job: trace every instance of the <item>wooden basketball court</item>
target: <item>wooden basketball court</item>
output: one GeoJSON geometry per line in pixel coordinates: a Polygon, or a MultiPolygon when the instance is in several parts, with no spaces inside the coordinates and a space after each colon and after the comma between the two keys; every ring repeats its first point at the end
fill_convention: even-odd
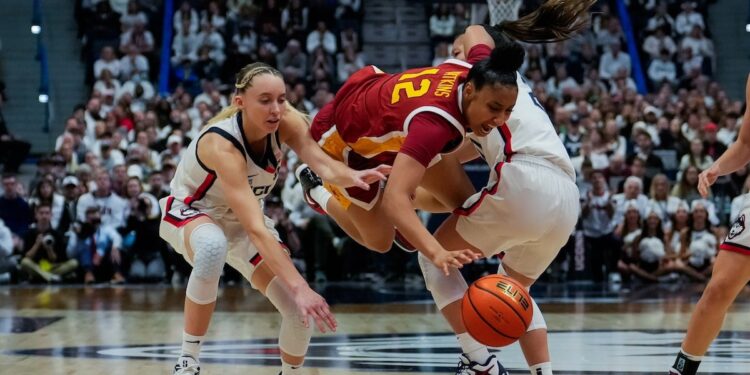
{"type": "MultiPolygon", "coordinates": [[[[170,374],[180,346],[184,289],[158,285],[116,287],[47,287],[21,286],[0,288],[0,361],[4,374],[170,374]]],[[[665,374],[678,349],[692,309],[703,288],[699,284],[640,285],[631,291],[608,290],[601,286],[539,286],[532,291],[544,311],[550,330],[550,343],[555,374],[665,374]]],[[[314,335],[306,364],[308,374],[452,374],[459,350],[455,339],[421,285],[387,284],[374,286],[362,283],[327,284],[318,288],[332,305],[340,326],[338,333],[314,335]]],[[[276,375],[279,371],[276,341],[280,318],[269,303],[248,285],[222,288],[217,308],[202,355],[202,374],[230,374],[276,375]]],[[[701,367],[701,374],[747,374],[750,370],[750,291],[746,290],[731,309],[720,338],[715,341],[701,367]]],[[[519,346],[515,344],[499,352],[500,360],[512,374],[528,374],[519,346]]]]}

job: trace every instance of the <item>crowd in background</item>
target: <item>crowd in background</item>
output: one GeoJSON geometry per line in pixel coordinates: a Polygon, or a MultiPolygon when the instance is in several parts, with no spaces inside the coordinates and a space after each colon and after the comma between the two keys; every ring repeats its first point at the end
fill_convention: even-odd
{"type": "MultiPolygon", "coordinates": [[[[223,0],[181,2],[172,16],[172,40],[162,40],[163,7],[154,1],[78,0],[75,12],[91,94],[87,102],[73,110],[56,142],[54,151],[38,159],[36,174],[27,185],[10,173],[3,174],[0,202],[0,274],[12,275],[13,280],[102,282],[151,281],[181,282],[191,268],[159,238],[159,199],[169,195],[169,183],[186,147],[203,124],[227,104],[235,72],[249,62],[262,61],[278,68],[284,75],[289,103],[312,116],[329,101],[348,76],[365,65],[361,37],[363,6],[360,0],[223,0]],[[159,95],[156,82],[161,43],[171,45],[169,95],[159,95]]],[[[687,2],[644,0],[630,2],[641,62],[647,74],[648,95],[639,94],[632,76],[633,59],[626,51],[627,42],[619,18],[606,0],[599,3],[588,31],[565,43],[529,45],[521,72],[554,123],[578,173],[582,212],[578,230],[548,273],[553,280],[567,277],[616,282],[624,278],[659,282],[681,276],[700,282],[709,277],[717,246],[740,207],[749,186],[746,168],[717,182],[708,200],[697,194],[697,176],[734,141],[744,108],[741,101],[731,100],[711,77],[717,60],[706,26],[707,1],[687,2]]],[[[290,153],[279,174],[279,182],[265,206],[297,264],[312,282],[333,279],[399,279],[419,272],[411,255],[394,250],[383,257],[360,247],[329,220],[307,207],[292,172],[297,157],[290,153]]],[[[470,23],[470,4],[448,3],[426,7],[436,65],[450,56],[450,41],[470,23]]],[[[230,283],[242,278],[227,266],[223,280],[230,283]]],[[[535,2],[524,2],[520,15],[536,8],[535,2]]],[[[492,271],[480,263],[475,272],[492,271]]]]}

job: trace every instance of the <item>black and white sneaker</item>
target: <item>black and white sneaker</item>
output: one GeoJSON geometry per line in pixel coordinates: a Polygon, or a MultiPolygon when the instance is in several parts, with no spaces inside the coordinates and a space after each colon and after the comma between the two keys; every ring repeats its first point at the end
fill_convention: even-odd
{"type": "Polygon", "coordinates": [[[502,365],[500,364],[495,355],[491,355],[484,364],[480,364],[469,359],[465,354],[461,354],[459,362],[456,371],[456,375],[508,375],[508,373],[502,365]]]}
{"type": "Polygon", "coordinates": [[[302,187],[305,200],[309,206],[319,213],[325,215],[327,214],[322,208],[310,195],[310,191],[315,188],[323,185],[322,179],[311,170],[307,164],[301,164],[295,171],[295,175],[302,187]]]}
{"type": "Polygon", "coordinates": [[[181,356],[175,365],[173,375],[200,375],[200,364],[196,359],[191,356],[181,356]]]}

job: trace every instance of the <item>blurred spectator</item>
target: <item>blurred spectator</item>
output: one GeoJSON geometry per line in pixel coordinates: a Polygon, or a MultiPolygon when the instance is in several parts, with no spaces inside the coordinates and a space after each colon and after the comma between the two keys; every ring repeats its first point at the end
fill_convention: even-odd
{"type": "Polygon", "coordinates": [[[455,18],[449,9],[449,5],[445,3],[440,3],[434,11],[429,20],[430,34],[434,44],[441,41],[448,42],[452,41],[452,40],[456,34],[455,27],[455,18]]]}
{"type": "Polygon", "coordinates": [[[62,191],[64,199],[60,220],[57,229],[60,233],[65,233],[69,230],[71,225],[77,220],[76,208],[78,199],[81,193],[80,194],[79,180],[74,176],[66,176],[62,182],[62,191]]]}
{"type": "Polygon", "coordinates": [[[201,23],[208,23],[212,26],[213,30],[215,30],[221,34],[223,34],[226,26],[226,18],[219,2],[215,0],[211,0],[213,1],[209,1],[206,10],[201,12],[201,23]]]}
{"type": "Polygon", "coordinates": [[[145,12],[141,10],[137,0],[130,0],[127,4],[127,9],[125,13],[120,17],[120,22],[122,27],[122,31],[126,32],[132,29],[136,23],[140,23],[144,25],[148,24],[148,18],[145,12]]]}
{"type": "Polygon", "coordinates": [[[690,142],[690,149],[688,154],[683,155],[682,159],[681,159],[679,168],[682,172],[689,166],[693,166],[702,171],[708,169],[713,164],[714,160],[705,150],[703,140],[696,138],[690,142]]]}
{"type": "Polygon", "coordinates": [[[75,258],[84,272],[84,282],[88,284],[99,281],[110,281],[114,284],[122,284],[125,280],[121,272],[122,256],[120,249],[122,241],[120,236],[111,226],[103,225],[99,207],[94,205],[86,207],[81,225],[74,228],[74,233],[69,238],[67,253],[70,258],[75,258]]]}
{"type": "Polygon", "coordinates": [[[647,53],[653,61],[663,55],[665,51],[668,61],[676,53],[677,47],[674,41],[662,27],[655,29],[652,35],[648,36],[643,43],[643,50],[647,53]]]}
{"type": "Polygon", "coordinates": [[[98,92],[104,97],[119,97],[121,90],[121,84],[119,80],[115,79],[113,75],[109,70],[105,68],[101,72],[98,79],[94,85],[93,90],[98,92]]]}
{"type": "Polygon", "coordinates": [[[101,222],[102,226],[114,229],[124,227],[129,203],[112,191],[112,181],[109,174],[105,171],[100,171],[96,173],[96,190],[81,195],[77,203],[76,209],[79,222],[85,222],[87,218],[86,213],[91,207],[101,210],[101,214],[97,215],[97,219],[101,222]]]}
{"type": "Polygon", "coordinates": [[[658,29],[663,29],[666,35],[671,35],[674,28],[674,20],[672,16],[667,12],[667,4],[666,0],[661,0],[657,6],[655,14],[650,18],[648,20],[647,26],[647,30],[654,31],[658,29]]]}
{"type": "Polygon", "coordinates": [[[157,280],[165,278],[165,266],[166,260],[162,259],[167,255],[166,243],[159,237],[159,225],[161,218],[159,205],[157,199],[152,195],[144,191],[140,179],[136,177],[132,177],[127,180],[127,193],[125,197],[128,201],[130,208],[126,226],[123,232],[127,234],[127,238],[133,237],[129,244],[125,245],[132,258],[132,262],[130,267],[129,278],[135,280],[157,280]]]}
{"type": "Polygon", "coordinates": [[[59,282],[65,277],[76,271],[78,264],[75,259],[67,259],[64,236],[51,226],[52,210],[48,203],[44,202],[35,206],[35,222],[29,229],[24,237],[24,245],[23,258],[20,264],[21,268],[33,278],[38,278],[46,282],[59,282]]]}
{"type": "Polygon", "coordinates": [[[149,79],[149,63],[146,57],[142,54],[137,46],[131,44],[123,47],[125,54],[120,60],[120,77],[123,81],[127,81],[134,79],[140,82],[141,80],[145,81],[149,79]]]}
{"type": "Polygon", "coordinates": [[[0,163],[4,163],[4,173],[17,173],[21,164],[26,158],[31,148],[31,144],[15,137],[9,130],[6,123],[3,115],[2,108],[7,100],[5,92],[5,86],[4,82],[0,81],[0,163]]]}
{"type": "Polygon", "coordinates": [[[737,127],[741,121],[737,120],[741,117],[735,112],[730,111],[726,114],[725,119],[721,127],[716,134],[716,138],[723,143],[727,147],[733,143],[737,137],[737,127]]]}
{"type": "Polygon", "coordinates": [[[134,46],[138,48],[138,52],[147,56],[154,51],[154,36],[150,31],[146,30],[146,23],[141,21],[136,21],[131,29],[125,32],[120,35],[120,52],[127,53],[130,46],[134,46]]]}
{"type": "Polygon", "coordinates": [[[689,48],[692,50],[693,55],[700,55],[706,58],[714,59],[714,47],[713,42],[704,36],[702,27],[698,25],[694,25],[689,35],[685,36],[680,43],[680,49],[689,48]]]}
{"type": "MultiPolygon", "coordinates": [[[[678,183],[673,187],[671,195],[686,201],[689,204],[698,199],[702,199],[697,189],[699,169],[693,165],[688,165],[683,171],[678,183]]],[[[710,189],[709,194],[710,196],[710,189]]]]}
{"type": "Polygon", "coordinates": [[[648,70],[648,76],[653,87],[658,87],[665,83],[673,85],[677,84],[677,70],[676,66],[669,56],[669,52],[665,49],[662,49],[658,58],[654,59],[650,64],[648,70]]]}
{"type": "Polygon", "coordinates": [[[225,45],[224,40],[220,33],[218,33],[210,22],[202,22],[201,27],[201,32],[196,35],[197,42],[199,50],[199,59],[200,57],[200,50],[203,48],[208,48],[207,52],[210,59],[217,63],[219,66],[223,64],[226,58],[224,51],[225,45]]]}
{"type": "Polygon", "coordinates": [[[366,66],[362,58],[361,54],[357,53],[353,48],[350,47],[345,49],[337,55],[337,77],[339,82],[343,82],[347,80],[349,76],[366,66]]]}
{"type": "Polygon", "coordinates": [[[200,42],[197,35],[188,24],[189,21],[183,21],[184,27],[176,32],[172,42],[172,52],[173,54],[170,61],[173,66],[176,66],[187,63],[189,64],[197,60],[198,56],[197,55],[200,42]]]}
{"type": "Polygon", "coordinates": [[[28,201],[28,203],[32,212],[36,212],[36,207],[40,205],[45,205],[49,206],[51,212],[50,221],[50,225],[52,229],[58,229],[63,210],[64,202],[64,197],[57,193],[54,182],[49,179],[41,179],[37,185],[28,201]]]}
{"type": "Polygon", "coordinates": [[[615,77],[621,69],[625,70],[626,75],[630,76],[631,64],[631,59],[629,55],[621,51],[621,44],[618,40],[609,45],[609,49],[603,54],[601,56],[599,64],[599,76],[603,79],[610,79],[615,77]]]}
{"type": "Polygon", "coordinates": [[[643,193],[643,182],[639,177],[631,176],[625,180],[623,192],[612,196],[612,201],[615,207],[615,209],[612,221],[614,225],[618,225],[623,221],[627,207],[632,204],[636,205],[639,214],[641,218],[645,217],[648,209],[650,205],[649,200],[643,193]]]}
{"type": "Polygon", "coordinates": [[[306,37],[306,33],[308,28],[308,10],[307,6],[303,5],[301,0],[291,0],[281,13],[280,25],[286,38],[290,39],[302,40],[306,37]]]}
{"type": "Polygon", "coordinates": [[[308,66],[307,55],[302,51],[301,44],[296,39],[290,39],[287,43],[286,48],[278,54],[277,58],[278,68],[285,76],[285,81],[290,83],[295,82],[298,78],[303,80],[307,77],[308,71],[308,66]]]}
{"type": "Polygon", "coordinates": [[[357,51],[361,51],[359,40],[359,35],[351,26],[342,30],[339,36],[341,43],[341,49],[343,50],[350,47],[357,51]]]}
{"type": "Polygon", "coordinates": [[[110,46],[106,46],[102,48],[100,57],[94,64],[94,78],[98,80],[101,77],[102,71],[107,70],[115,77],[120,76],[120,60],[118,60],[115,54],[114,48],[110,46]]]}
{"type": "Polygon", "coordinates": [[[317,26],[315,30],[311,31],[307,38],[306,46],[308,53],[313,54],[316,49],[321,46],[328,55],[335,55],[337,48],[336,37],[329,31],[328,31],[326,23],[321,21],[317,23],[317,26]]]}
{"type": "Polygon", "coordinates": [[[664,232],[660,215],[655,209],[649,209],[645,218],[641,229],[641,233],[632,245],[633,263],[629,265],[631,272],[647,281],[657,282],[661,276],[674,270],[674,256],[667,245],[667,238],[664,232]]]}
{"type": "MultiPolygon", "coordinates": [[[[617,269],[621,279],[628,279],[633,265],[637,263],[637,254],[634,254],[633,244],[641,234],[641,217],[636,203],[633,201],[627,203],[623,222],[619,223],[615,228],[613,232],[613,237],[620,245],[621,250],[617,262],[617,269]]],[[[609,276],[616,280],[616,277],[613,273],[609,276]]]]}
{"type": "Polygon", "coordinates": [[[683,229],[681,235],[681,247],[679,253],[679,264],[683,266],[680,270],[696,280],[701,281],[705,281],[710,274],[715,257],[717,248],[717,238],[710,230],[707,207],[704,200],[696,200],[691,205],[690,217],[688,228],[683,229]]]}
{"type": "Polygon", "coordinates": [[[182,144],[182,137],[178,135],[170,135],[167,141],[167,147],[160,155],[161,160],[165,160],[168,159],[172,161],[177,165],[181,159],[183,151],[182,144]]]}
{"type": "Polygon", "coordinates": [[[183,34],[188,35],[198,33],[199,21],[198,13],[191,7],[190,1],[183,1],[178,10],[174,12],[173,21],[173,27],[177,34],[183,34]]]}
{"type": "Polygon", "coordinates": [[[660,214],[661,219],[664,224],[666,229],[672,228],[672,221],[671,219],[675,214],[682,201],[677,197],[669,195],[670,193],[670,182],[666,175],[660,173],[653,177],[651,184],[649,206],[658,208],[657,213],[660,214]]]}
{"type": "Polygon", "coordinates": [[[10,280],[15,274],[18,268],[16,260],[12,257],[14,246],[13,236],[9,228],[4,223],[2,219],[0,219],[0,283],[10,280]]]}
{"type": "Polygon", "coordinates": [[[591,271],[591,276],[594,281],[600,282],[605,280],[604,276],[615,271],[618,255],[618,248],[612,235],[613,229],[612,218],[614,214],[614,206],[603,173],[595,170],[592,174],[592,189],[582,198],[582,223],[587,262],[587,266],[591,271]]]}
{"type": "Polygon", "coordinates": [[[690,33],[694,26],[700,26],[703,30],[705,26],[704,20],[702,15],[695,11],[695,2],[691,1],[686,1],[681,4],[683,11],[678,14],[675,20],[675,30],[679,36],[685,36],[690,33]]]}
{"type": "Polygon", "coordinates": [[[24,190],[13,174],[4,174],[2,178],[3,194],[0,198],[0,217],[13,234],[22,238],[32,221],[32,217],[30,208],[26,200],[21,196],[20,192],[24,190]]]}

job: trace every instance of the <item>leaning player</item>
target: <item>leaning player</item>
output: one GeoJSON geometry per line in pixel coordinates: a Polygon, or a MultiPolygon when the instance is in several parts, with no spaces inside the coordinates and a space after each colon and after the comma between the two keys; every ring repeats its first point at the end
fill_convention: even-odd
{"type": "MultiPolygon", "coordinates": [[[[728,309],[742,289],[750,282],[750,234],[746,229],[747,218],[750,217],[750,199],[745,199],[745,204],[739,216],[732,226],[726,239],[720,246],[720,250],[713,267],[713,274],[691,317],[686,334],[674,364],[668,372],[672,375],[695,375],[702,359],[711,343],[717,336],[725,319],[728,309]]],[[[746,107],[737,142],[733,143],[710,167],[699,175],[698,188],[703,198],[708,196],[710,186],[714,184],[718,177],[724,176],[745,167],[750,160],[750,112],[747,108],[747,103],[750,99],[750,75],[746,83],[746,107]]]]}
{"type": "Polygon", "coordinates": [[[380,172],[372,170],[355,171],[329,158],[309,136],[304,118],[297,112],[288,113],[283,78],[276,69],[261,63],[254,63],[243,68],[237,76],[232,104],[216,116],[190,144],[171,183],[172,195],[161,200],[163,215],[159,234],[189,261],[193,268],[186,288],[185,317],[181,355],[174,369],[175,374],[200,374],[199,354],[216,302],[218,284],[225,262],[239,271],[251,284],[268,298],[282,315],[279,343],[283,375],[299,373],[312,333],[311,317],[322,332],[336,329],[337,324],[325,300],[311,289],[297,271],[284,250],[271,220],[263,215],[262,200],[276,183],[282,143],[286,144],[321,174],[343,186],[366,186],[385,177],[380,172]]]}

